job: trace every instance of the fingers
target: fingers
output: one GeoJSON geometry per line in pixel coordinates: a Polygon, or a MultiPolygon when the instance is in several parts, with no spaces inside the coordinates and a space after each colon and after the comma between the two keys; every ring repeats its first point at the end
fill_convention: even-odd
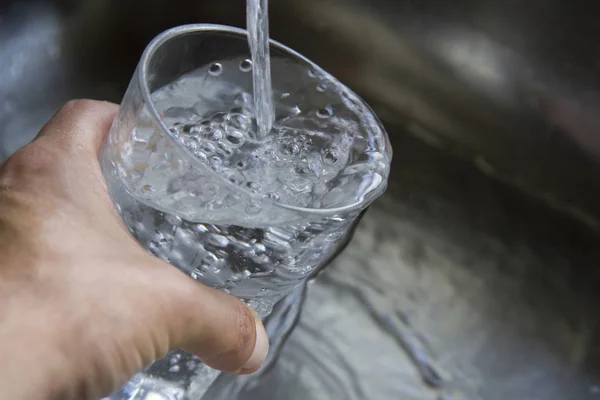
{"type": "Polygon", "coordinates": [[[197,355],[210,367],[231,373],[250,373],[256,371],[262,364],[266,357],[269,348],[267,335],[261,321],[251,309],[234,297],[196,282],[184,275],[172,270],[173,266],[165,266],[172,275],[169,279],[162,279],[168,304],[165,310],[167,314],[172,348],[182,348],[197,355]]]}
{"type": "Polygon", "coordinates": [[[36,139],[45,138],[50,141],[54,142],[61,147],[72,149],[77,148],[84,149],[91,153],[98,155],[101,147],[108,132],[115,116],[119,109],[118,105],[112,103],[92,100],[72,100],[65,104],[45,126],[41,130],[36,139]]]}

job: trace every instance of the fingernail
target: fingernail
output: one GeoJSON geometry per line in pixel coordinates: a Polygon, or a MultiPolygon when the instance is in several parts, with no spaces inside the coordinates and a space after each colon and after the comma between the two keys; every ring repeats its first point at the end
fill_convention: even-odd
{"type": "Polygon", "coordinates": [[[264,327],[259,317],[255,313],[256,340],[254,349],[251,356],[241,369],[240,373],[250,373],[255,371],[259,369],[262,364],[265,360],[267,356],[269,348],[269,343],[267,335],[264,327]]]}

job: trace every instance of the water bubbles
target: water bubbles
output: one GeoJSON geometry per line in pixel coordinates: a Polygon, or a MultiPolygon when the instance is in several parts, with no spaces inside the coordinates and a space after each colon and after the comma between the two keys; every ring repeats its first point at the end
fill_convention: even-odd
{"type": "Polygon", "coordinates": [[[237,114],[231,114],[229,120],[229,127],[230,127],[244,131],[248,131],[249,130],[251,125],[251,121],[250,118],[245,115],[235,113],[237,114]]]}
{"type": "Polygon", "coordinates": [[[259,204],[255,203],[252,203],[248,205],[245,210],[247,214],[252,216],[257,215],[261,212],[261,207],[259,204]]]}
{"type": "Polygon", "coordinates": [[[309,68],[307,73],[309,77],[314,78],[316,77],[316,72],[313,70],[315,69],[309,68]]]}
{"type": "Polygon", "coordinates": [[[206,130],[204,136],[205,139],[211,141],[218,141],[222,139],[223,135],[224,134],[222,130],[217,127],[216,128],[212,127],[206,130]]]}
{"type": "Polygon", "coordinates": [[[208,243],[209,243],[217,247],[226,248],[229,243],[229,242],[228,238],[222,235],[216,234],[210,234],[207,239],[208,243]]]}
{"type": "Polygon", "coordinates": [[[198,270],[204,272],[209,272],[218,273],[222,268],[222,260],[217,255],[212,253],[208,253],[201,261],[198,270]]]}
{"type": "Polygon", "coordinates": [[[335,153],[332,149],[326,149],[325,151],[324,149],[322,156],[323,162],[324,162],[328,164],[332,164],[336,163],[338,159],[335,153]]]}
{"type": "Polygon", "coordinates": [[[227,119],[228,115],[227,113],[223,112],[217,112],[212,116],[211,121],[215,126],[219,126],[223,124],[223,122],[227,119]]]}
{"type": "Polygon", "coordinates": [[[193,124],[186,124],[182,127],[181,131],[186,134],[189,135],[198,135],[200,134],[202,130],[200,127],[200,126],[193,124]]]}
{"type": "Polygon", "coordinates": [[[320,84],[316,86],[316,90],[319,92],[324,92],[328,89],[327,88],[325,84],[320,84]]]}
{"type": "Polygon", "coordinates": [[[307,167],[302,165],[296,165],[293,170],[296,175],[301,176],[306,176],[309,171],[307,167]]]}
{"type": "Polygon", "coordinates": [[[169,363],[172,365],[176,364],[181,360],[182,356],[181,354],[177,353],[170,358],[169,363]]]}
{"type": "Polygon", "coordinates": [[[268,198],[272,200],[277,201],[280,199],[280,195],[279,194],[274,192],[271,192],[267,194],[268,198]]]}
{"type": "Polygon", "coordinates": [[[203,224],[197,224],[193,226],[194,231],[198,232],[199,233],[203,234],[208,232],[208,228],[203,224]]]}
{"type": "Polygon", "coordinates": [[[199,145],[198,150],[208,157],[214,154],[216,150],[215,146],[212,143],[208,142],[204,142],[199,145]]]}
{"type": "Polygon", "coordinates": [[[312,183],[307,179],[297,176],[297,178],[293,179],[289,182],[289,187],[294,191],[298,192],[307,193],[311,191],[312,187],[312,183]]]}
{"type": "Polygon", "coordinates": [[[246,59],[242,61],[241,60],[239,67],[239,69],[243,72],[250,72],[252,69],[252,62],[250,59],[246,59]]]}
{"type": "Polygon", "coordinates": [[[316,115],[318,118],[325,119],[330,118],[333,114],[333,110],[331,106],[326,106],[317,110],[316,115]]]}
{"type": "Polygon", "coordinates": [[[208,70],[209,74],[216,77],[221,75],[222,71],[223,73],[223,68],[222,64],[216,62],[212,64],[211,65],[208,70]]]}
{"type": "Polygon", "coordinates": [[[291,142],[286,142],[281,145],[281,150],[283,154],[292,155],[296,155],[300,152],[300,148],[297,143],[291,142]]]}
{"type": "MultiPolygon", "coordinates": [[[[234,152],[231,145],[228,141],[223,141],[225,142],[219,142],[217,146],[217,152],[222,155],[226,158],[230,158],[234,153],[234,152]]],[[[243,180],[239,181],[243,183],[243,180]]]]}
{"type": "Polygon", "coordinates": [[[321,174],[321,170],[322,166],[321,162],[321,158],[318,153],[312,152],[314,153],[310,153],[307,157],[307,164],[308,168],[315,176],[319,177],[321,174]]]}
{"type": "Polygon", "coordinates": [[[129,179],[130,177],[131,182],[136,183],[140,181],[143,178],[144,174],[143,169],[141,172],[140,169],[138,169],[137,165],[141,163],[136,163],[138,164],[134,165],[134,169],[131,170],[129,174],[129,179]]]}
{"type": "Polygon", "coordinates": [[[231,130],[233,131],[230,131],[226,134],[225,139],[230,147],[235,148],[242,146],[245,140],[244,134],[242,132],[235,130],[231,130]]]}
{"type": "Polygon", "coordinates": [[[169,368],[169,372],[175,373],[180,371],[180,366],[178,365],[174,365],[169,368]]]}

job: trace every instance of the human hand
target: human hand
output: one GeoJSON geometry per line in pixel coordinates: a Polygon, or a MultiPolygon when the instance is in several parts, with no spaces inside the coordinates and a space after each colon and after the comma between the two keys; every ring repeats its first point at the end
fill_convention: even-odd
{"type": "Polygon", "coordinates": [[[197,355],[209,366],[229,372],[246,373],[255,371],[265,359],[268,348],[267,337],[261,322],[243,303],[231,296],[197,283],[171,266],[147,253],[127,231],[112,204],[98,162],[99,150],[118,107],[114,104],[85,100],[68,103],[47,123],[33,142],[10,157],[0,168],[0,329],[0,398],[13,400],[62,399],[96,399],[112,392],[154,359],[162,358],[170,349],[183,348],[197,355]]]}

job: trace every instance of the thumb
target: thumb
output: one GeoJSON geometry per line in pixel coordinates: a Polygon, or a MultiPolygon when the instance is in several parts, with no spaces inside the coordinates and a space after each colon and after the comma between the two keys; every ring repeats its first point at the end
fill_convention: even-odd
{"type": "Polygon", "coordinates": [[[169,349],[181,348],[196,355],[208,366],[225,372],[245,374],[254,372],[261,366],[267,355],[269,347],[267,334],[261,321],[252,309],[246,306],[237,298],[199,283],[157,259],[161,273],[169,274],[169,277],[153,278],[154,282],[161,282],[162,292],[163,311],[159,317],[166,323],[166,329],[169,339],[169,349]]]}

